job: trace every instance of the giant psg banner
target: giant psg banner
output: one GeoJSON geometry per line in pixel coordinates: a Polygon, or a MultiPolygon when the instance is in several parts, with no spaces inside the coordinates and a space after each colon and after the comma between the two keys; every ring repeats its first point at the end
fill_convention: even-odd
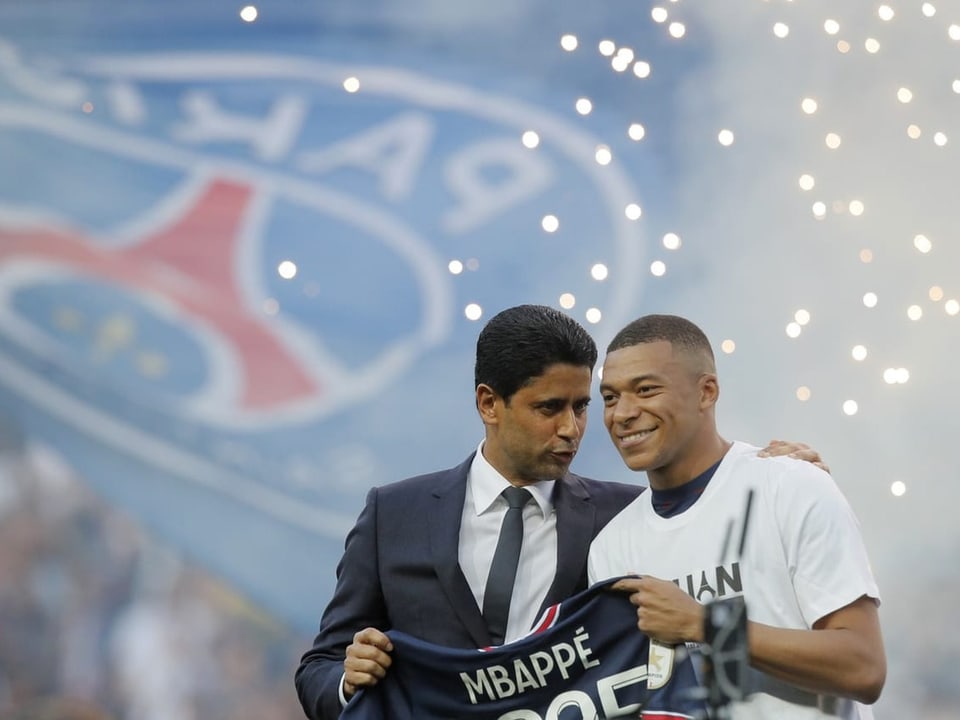
{"type": "MultiPolygon", "coordinates": [[[[312,629],[330,592],[343,541],[369,487],[461,461],[483,435],[473,407],[472,346],[483,322],[500,309],[523,301],[556,305],[563,292],[577,298],[570,312],[600,335],[636,314],[643,273],[625,271],[648,263],[645,231],[630,210],[660,197],[653,156],[627,136],[635,84],[610,72],[607,59],[574,58],[561,48],[553,4],[457,11],[444,3],[269,3],[248,23],[231,2],[9,2],[0,7],[0,391],[3,407],[32,435],[56,448],[95,490],[158,537],[227,579],[267,609],[299,629],[312,629]],[[576,111],[581,96],[597,105],[588,117],[576,111]],[[601,283],[590,273],[597,262],[611,269],[601,283]]],[[[584,7],[568,18],[611,23],[584,7]]],[[[589,28],[593,46],[601,28],[589,28]]]]}

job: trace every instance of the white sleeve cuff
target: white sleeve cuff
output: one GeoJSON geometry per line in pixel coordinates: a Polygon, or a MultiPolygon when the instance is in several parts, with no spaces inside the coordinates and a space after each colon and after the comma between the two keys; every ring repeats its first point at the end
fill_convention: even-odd
{"type": "Polygon", "coordinates": [[[346,706],[348,701],[345,696],[344,689],[345,678],[345,674],[342,674],[339,684],[338,691],[340,703],[342,708],[346,706]]]}

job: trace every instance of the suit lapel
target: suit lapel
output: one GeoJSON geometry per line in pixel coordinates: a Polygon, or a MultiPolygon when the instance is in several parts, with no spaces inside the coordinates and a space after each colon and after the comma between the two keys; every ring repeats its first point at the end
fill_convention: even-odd
{"type": "Polygon", "coordinates": [[[586,489],[576,478],[568,476],[557,483],[554,498],[554,503],[557,516],[557,568],[554,580],[540,609],[541,614],[544,609],[569,597],[582,588],[581,584],[586,572],[586,558],[593,535],[595,508],[586,489]]]}
{"type": "Polygon", "coordinates": [[[451,471],[433,492],[434,505],[427,514],[426,520],[429,526],[432,558],[439,582],[449,601],[478,648],[489,646],[492,642],[480,610],[459,565],[458,553],[460,528],[466,489],[466,478],[473,455],[466,462],[451,471]]]}

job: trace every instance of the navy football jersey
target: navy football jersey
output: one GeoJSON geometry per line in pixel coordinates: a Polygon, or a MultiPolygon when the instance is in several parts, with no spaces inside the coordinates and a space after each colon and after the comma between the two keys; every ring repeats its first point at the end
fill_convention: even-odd
{"type": "Polygon", "coordinates": [[[340,717],[344,720],[572,720],[629,717],[653,720],[706,717],[694,663],[682,645],[677,649],[651,641],[636,628],[636,612],[627,595],[607,589],[616,579],[600,583],[548,609],[530,635],[499,647],[477,650],[445,648],[393,630],[387,633],[393,643],[392,664],[384,679],[375,686],[361,690],[348,704],[340,717]]]}

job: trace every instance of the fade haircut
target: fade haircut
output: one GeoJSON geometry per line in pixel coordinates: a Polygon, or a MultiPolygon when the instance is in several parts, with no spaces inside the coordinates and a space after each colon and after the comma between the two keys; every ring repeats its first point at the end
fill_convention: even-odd
{"type": "Polygon", "coordinates": [[[476,348],[475,388],[484,383],[508,403],[513,394],[528,383],[541,376],[552,365],[559,363],[588,368],[592,372],[598,357],[597,345],[587,331],[573,318],[551,307],[540,305],[519,305],[502,311],[490,319],[479,335],[476,348]]]}
{"type": "Polygon", "coordinates": [[[671,343],[672,347],[690,356],[704,360],[707,364],[703,371],[715,372],[715,359],[709,340],[703,331],[692,322],[682,317],[673,315],[652,314],[638,318],[627,325],[616,334],[607,347],[607,353],[640,344],[664,341],[671,343]]]}

